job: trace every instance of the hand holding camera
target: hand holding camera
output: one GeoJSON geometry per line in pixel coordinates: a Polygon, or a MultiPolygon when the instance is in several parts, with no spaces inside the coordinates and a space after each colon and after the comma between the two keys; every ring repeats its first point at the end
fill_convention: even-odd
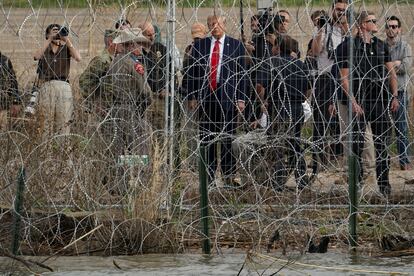
{"type": "Polygon", "coordinates": [[[59,29],[56,27],[52,29],[48,37],[48,40],[55,40],[60,39],[64,41],[66,41],[67,38],[69,34],[69,31],[67,27],[62,27],[59,29]]]}
{"type": "Polygon", "coordinates": [[[329,22],[329,18],[323,15],[318,19],[317,24],[319,29],[321,29],[329,22]]]}

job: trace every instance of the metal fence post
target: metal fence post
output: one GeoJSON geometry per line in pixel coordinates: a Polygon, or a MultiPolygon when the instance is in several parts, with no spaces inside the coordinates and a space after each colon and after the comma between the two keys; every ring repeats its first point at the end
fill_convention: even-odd
{"type": "Polygon", "coordinates": [[[353,5],[353,0],[348,0],[350,34],[349,39],[349,96],[348,103],[349,131],[349,162],[348,160],[349,168],[348,176],[349,194],[349,198],[350,202],[349,207],[350,212],[349,221],[349,227],[350,245],[353,247],[357,246],[357,222],[358,200],[357,193],[358,195],[358,190],[357,185],[359,172],[358,171],[358,165],[357,158],[354,153],[352,149],[353,143],[353,117],[352,106],[353,90],[354,48],[354,40],[352,36],[352,30],[354,22],[353,5]]]}
{"type": "Polygon", "coordinates": [[[16,196],[14,201],[13,224],[13,228],[12,251],[13,255],[17,255],[20,247],[20,239],[21,217],[21,210],[23,205],[23,201],[24,197],[23,196],[24,192],[25,180],[25,168],[21,167],[18,174],[17,183],[16,196]]]}
{"type": "Polygon", "coordinates": [[[350,244],[353,248],[357,246],[357,221],[358,201],[357,197],[358,191],[357,184],[359,171],[357,165],[357,159],[355,155],[351,155],[349,161],[349,192],[350,204],[349,208],[350,212],[349,223],[349,228],[350,244]]]}
{"type": "Polygon", "coordinates": [[[204,145],[200,145],[200,156],[199,167],[200,189],[200,206],[201,218],[202,230],[205,237],[203,241],[202,248],[204,254],[210,254],[211,249],[210,246],[209,228],[208,207],[208,183],[207,179],[206,158],[206,150],[204,145]]]}

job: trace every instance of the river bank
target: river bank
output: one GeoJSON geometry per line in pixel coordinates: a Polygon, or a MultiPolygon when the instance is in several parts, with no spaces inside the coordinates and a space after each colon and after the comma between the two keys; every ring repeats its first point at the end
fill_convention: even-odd
{"type": "MultiPolygon", "coordinates": [[[[257,275],[257,273],[264,275],[271,275],[279,271],[277,275],[287,275],[291,276],[300,275],[326,276],[335,274],[339,276],[348,275],[413,275],[414,258],[379,258],[346,252],[334,251],[324,254],[314,254],[281,256],[272,254],[263,255],[259,254],[246,254],[234,252],[225,252],[221,255],[214,254],[210,256],[195,254],[169,255],[153,255],[98,257],[56,257],[47,261],[47,265],[53,268],[55,272],[48,272],[42,269],[42,275],[57,276],[71,276],[120,275],[125,276],[134,275],[138,276],[151,275],[232,275],[257,275]]],[[[18,271],[29,276],[29,273],[17,263],[11,265],[11,261],[0,257],[0,271],[9,272],[18,271]]],[[[35,257],[38,261],[45,257],[35,257]]]]}

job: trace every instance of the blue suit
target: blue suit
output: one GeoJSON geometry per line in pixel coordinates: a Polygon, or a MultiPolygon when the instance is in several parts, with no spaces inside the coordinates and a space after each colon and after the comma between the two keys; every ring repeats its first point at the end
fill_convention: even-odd
{"type": "Polygon", "coordinates": [[[246,101],[246,95],[248,74],[245,68],[245,52],[243,44],[237,40],[226,35],[223,44],[223,53],[220,63],[220,74],[216,90],[212,91],[209,84],[210,64],[210,57],[212,38],[208,37],[195,42],[192,49],[188,72],[188,99],[196,99],[200,103],[199,108],[200,129],[201,141],[207,148],[207,161],[210,177],[213,177],[217,166],[217,142],[221,141],[221,168],[224,176],[230,176],[234,175],[236,168],[236,163],[232,151],[231,144],[235,133],[237,118],[236,105],[237,101],[246,101]]]}

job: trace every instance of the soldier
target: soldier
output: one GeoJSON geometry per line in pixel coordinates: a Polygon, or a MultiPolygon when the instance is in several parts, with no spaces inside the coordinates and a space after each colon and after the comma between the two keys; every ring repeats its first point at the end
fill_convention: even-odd
{"type": "Polygon", "coordinates": [[[112,42],[116,36],[116,32],[112,30],[106,30],[104,37],[105,48],[100,55],[93,58],[85,70],[80,76],[79,80],[79,84],[82,96],[86,101],[91,113],[97,115],[106,115],[105,108],[110,104],[110,100],[103,97],[105,94],[103,90],[104,88],[103,83],[107,80],[106,76],[116,51],[116,44],[112,42]]]}
{"type": "Polygon", "coordinates": [[[8,125],[8,119],[7,119],[9,112],[12,117],[15,117],[20,111],[20,100],[17,79],[11,62],[9,58],[4,55],[0,51],[0,130],[5,130],[8,125]]]}
{"type": "MultiPolygon", "coordinates": [[[[120,31],[118,36],[114,39],[113,43],[122,45],[123,52],[117,55],[113,60],[108,71],[108,75],[111,79],[109,83],[105,85],[105,97],[112,100],[112,105],[109,112],[109,120],[111,123],[111,129],[110,133],[113,133],[111,148],[113,160],[120,162],[125,155],[141,155],[148,154],[148,147],[145,145],[149,138],[143,136],[147,133],[144,117],[144,113],[151,101],[151,95],[150,90],[146,83],[146,71],[144,65],[142,54],[142,45],[149,42],[142,34],[142,30],[138,28],[136,29],[127,29],[120,31]]],[[[123,192],[128,186],[129,176],[125,174],[126,170],[121,165],[117,170],[116,180],[124,182],[118,186],[123,192]]]]}

